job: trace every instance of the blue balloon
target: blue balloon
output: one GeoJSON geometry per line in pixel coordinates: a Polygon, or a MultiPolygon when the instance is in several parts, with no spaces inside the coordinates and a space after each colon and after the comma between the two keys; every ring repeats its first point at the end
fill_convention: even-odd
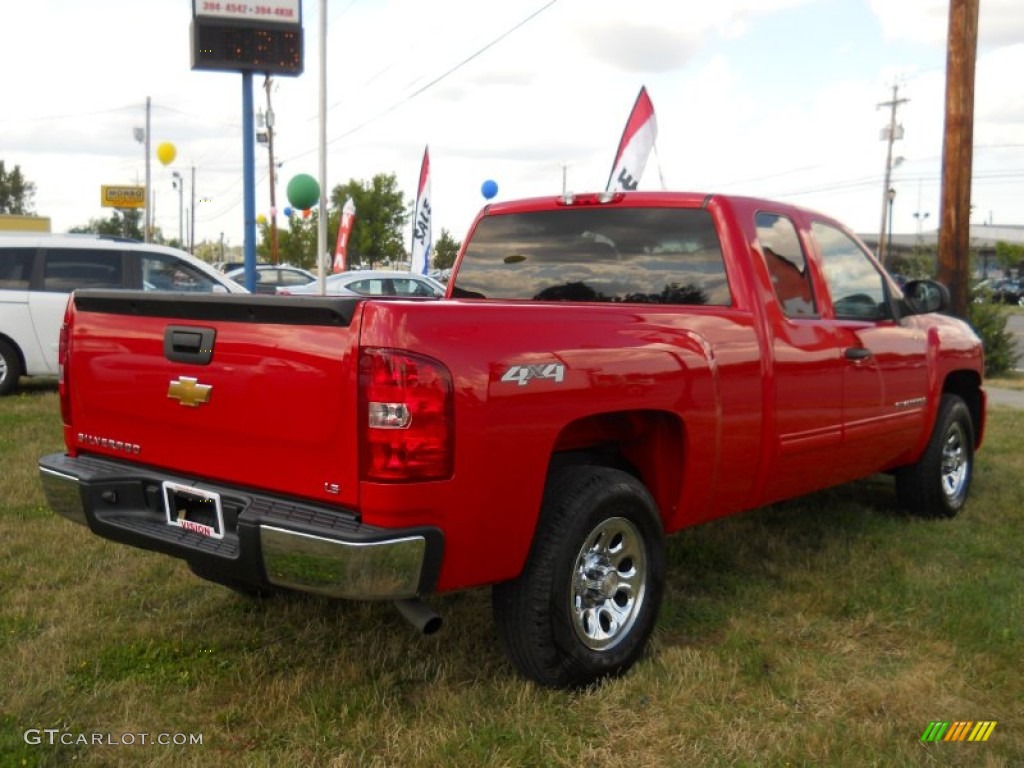
{"type": "Polygon", "coordinates": [[[486,180],[481,187],[481,192],[484,198],[488,200],[496,196],[498,189],[497,183],[493,180],[486,180]]]}
{"type": "Polygon", "coordinates": [[[289,206],[286,206],[283,210],[284,215],[287,217],[291,217],[293,213],[293,209],[289,206]]]}

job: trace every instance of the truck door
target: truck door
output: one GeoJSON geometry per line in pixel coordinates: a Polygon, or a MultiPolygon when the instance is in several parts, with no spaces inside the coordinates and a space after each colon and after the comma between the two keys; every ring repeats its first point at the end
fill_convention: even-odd
{"type": "Polygon", "coordinates": [[[919,435],[927,399],[926,336],[922,330],[893,317],[888,285],[876,264],[855,240],[840,229],[828,223],[813,221],[810,228],[818,249],[823,275],[831,299],[833,324],[841,349],[843,404],[843,431],[841,455],[852,476],[857,476],[908,450],[919,435]]]}
{"type": "Polygon", "coordinates": [[[772,348],[771,360],[774,386],[775,448],[764,482],[765,500],[787,498],[833,484],[843,469],[830,460],[822,461],[821,456],[829,456],[841,446],[843,421],[842,368],[840,344],[834,324],[822,321],[805,252],[795,226],[788,216],[770,212],[758,212],[755,217],[758,240],[776,301],[765,301],[772,348]]]}

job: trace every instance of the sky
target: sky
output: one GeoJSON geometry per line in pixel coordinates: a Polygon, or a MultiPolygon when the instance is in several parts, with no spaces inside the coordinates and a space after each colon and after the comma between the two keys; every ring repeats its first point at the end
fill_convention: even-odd
{"type": "MultiPolygon", "coordinates": [[[[884,213],[885,128],[896,86],[903,137],[894,144],[892,228],[896,234],[935,230],[939,219],[948,0],[504,0],[328,0],[326,18],[327,188],[393,172],[409,206],[414,201],[424,147],[430,150],[434,240],[444,228],[461,241],[484,201],[480,188],[487,179],[498,183],[496,200],[603,189],[630,110],[642,85],[651,96],[658,124],[657,145],[638,188],[747,194],[792,202],[832,215],[860,233],[878,233],[884,213]]],[[[0,113],[0,159],[35,183],[34,209],[59,233],[112,213],[100,205],[100,186],[145,184],[145,149],[132,130],[145,125],[147,97],[151,104],[151,169],[155,224],[169,238],[177,236],[180,212],[172,172],[195,178],[195,239],[243,243],[242,75],[190,69],[192,0],[34,0],[4,3],[6,37],[0,56],[5,75],[0,113]],[[155,156],[162,142],[173,143],[178,156],[166,167],[155,156]]],[[[1019,0],[981,0],[975,96],[972,224],[1024,225],[1024,11],[1019,0]]],[[[303,75],[273,80],[278,221],[283,225],[287,183],[298,173],[318,176],[321,0],[302,0],[305,51],[303,75]]],[[[269,158],[265,146],[256,145],[256,213],[270,217],[269,158]]],[[[252,77],[254,108],[267,108],[262,74],[252,77]]]]}

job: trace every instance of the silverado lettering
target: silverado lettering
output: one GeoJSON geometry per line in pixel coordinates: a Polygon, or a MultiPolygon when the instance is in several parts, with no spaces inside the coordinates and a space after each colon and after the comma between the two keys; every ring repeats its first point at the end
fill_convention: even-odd
{"type": "Polygon", "coordinates": [[[39,459],[42,482],[53,510],[109,539],[183,559],[198,576],[244,591],[299,590],[341,598],[391,600],[421,631],[435,631],[441,620],[423,601],[430,595],[488,585],[499,639],[517,669],[544,686],[577,687],[628,669],[640,658],[655,625],[666,580],[665,536],[690,526],[878,473],[891,473],[897,502],[919,517],[951,517],[964,509],[985,424],[982,345],[967,324],[946,314],[949,292],[933,280],[897,285],[854,234],[830,217],[791,205],[728,195],[634,192],[542,198],[490,204],[476,217],[441,300],[78,291],[68,303],[62,337],[59,385],[66,451],[39,459]],[[181,408],[167,382],[201,382],[217,392],[200,407],[181,408]],[[213,339],[211,354],[182,359],[166,341],[195,334],[213,339]],[[196,498],[218,500],[213,515],[196,498]]]}

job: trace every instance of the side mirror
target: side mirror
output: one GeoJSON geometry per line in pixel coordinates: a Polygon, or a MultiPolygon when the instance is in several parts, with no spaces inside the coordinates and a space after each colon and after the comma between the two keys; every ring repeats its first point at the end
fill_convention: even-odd
{"type": "Polygon", "coordinates": [[[934,280],[924,279],[910,281],[904,285],[903,290],[906,302],[912,314],[923,314],[946,311],[951,305],[951,299],[949,291],[945,285],[934,280]]]}

